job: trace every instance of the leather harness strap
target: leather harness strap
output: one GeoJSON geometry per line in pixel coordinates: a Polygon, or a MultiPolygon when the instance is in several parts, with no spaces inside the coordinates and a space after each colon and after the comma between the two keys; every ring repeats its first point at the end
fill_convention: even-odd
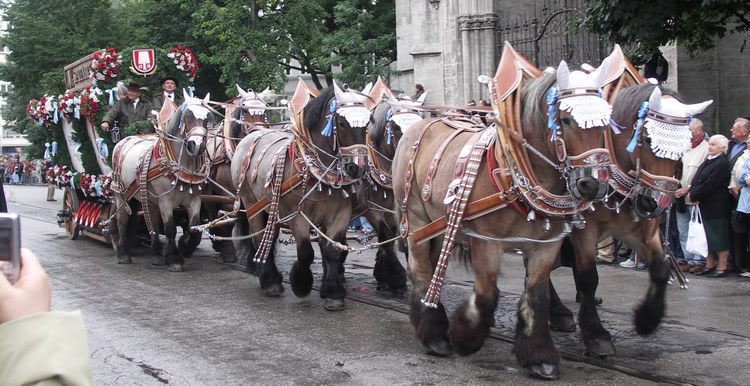
{"type": "MultiPolygon", "coordinates": [[[[432,192],[432,181],[435,175],[437,168],[442,157],[449,144],[461,133],[465,132],[465,128],[459,128],[452,132],[443,142],[438,149],[430,164],[427,171],[427,175],[421,191],[421,196],[423,201],[426,202],[430,199],[432,192]]],[[[445,123],[447,120],[444,120],[445,123]]]]}

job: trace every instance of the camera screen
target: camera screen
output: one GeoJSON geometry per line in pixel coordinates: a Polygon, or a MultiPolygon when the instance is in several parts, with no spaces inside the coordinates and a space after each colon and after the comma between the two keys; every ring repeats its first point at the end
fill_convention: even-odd
{"type": "Polygon", "coordinates": [[[13,254],[11,250],[12,248],[12,233],[11,229],[5,228],[0,228],[0,260],[8,261],[12,259],[13,254]]]}

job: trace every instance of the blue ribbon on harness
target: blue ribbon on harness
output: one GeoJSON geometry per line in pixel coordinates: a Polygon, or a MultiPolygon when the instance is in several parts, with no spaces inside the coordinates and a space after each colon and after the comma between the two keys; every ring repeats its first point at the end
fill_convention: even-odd
{"type": "Polygon", "coordinates": [[[337,106],[336,99],[332,99],[329,106],[329,111],[331,114],[327,123],[324,129],[321,134],[326,137],[330,137],[332,135],[333,129],[333,122],[335,117],[335,113],[337,109],[337,106]]]}
{"type": "Polygon", "coordinates": [[[548,105],[548,128],[552,131],[552,135],[551,139],[552,141],[556,140],[557,131],[559,127],[555,120],[555,115],[557,111],[557,107],[556,106],[558,98],[558,92],[556,87],[551,87],[548,91],[546,100],[548,105]]]}
{"type": "Polygon", "coordinates": [[[392,128],[392,122],[391,120],[393,115],[391,110],[389,109],[386,114],[386,118],[387,124],[386,124],[387,144],[389,145],[391,144],[392,128]]]}
{"type": "Polygon", "coordinates": [[[632,153],[635,149],[640,130],[643,125],[645,117],[647,116],[649,108],[648,102],[643,102],[639,110],[638,115],[638,119],[635,127],[635,131],[633,136],[630,142],[626,148],[628,152],[632,153]]]}

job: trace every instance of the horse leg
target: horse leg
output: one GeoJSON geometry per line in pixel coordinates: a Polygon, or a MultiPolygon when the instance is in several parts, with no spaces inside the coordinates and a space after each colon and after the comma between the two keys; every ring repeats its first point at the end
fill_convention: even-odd
{"type": "MultiPolygon", "coordinates": [[[[120,208],[116,214],[115,220],[117,224],[116,228],[117,238],[115,243],[116,247],[116,256],[118,264],[131,264],[132,260],[127,243],[127,232],[130,215],[126,210],[126,208],[120,208]]],[[[128,205],[128,203],[117,200],[117,209],[122,205],[128,205]]]]}
{"type": "MultiPolygon", "coordinates": [[[[161,224],[161,216],[152,216],[152,222],[154,233],[150,235],[151,239],[151,244],[152,252],[155,257],[151,265],[158,266],[163,266],[167,264],[164,258],[161,254],[163,248],[163,244],[160,238],[159,231],[161,224]]],[[[153,204],[149,204],[149,209],[150,213],[157,213],[157,208],[153,204]]]]}
{"type": "MultiPolygon", "coordinates": [[[[322,257],[324,271],[320,291],[320,295],[325,301],[325,309],[332,311],[339,311],[344,309],[344,298],[346,295],[346,289],[343,284],[343,271],[342,254],[331,242],[321,242],[320,246],[322,257]]],[[[345,245],[346,229],[346,222],[341,226],[333,226],[327,229],[337,230],[330,237],[334,240],[345,245]]],[[[338,219],[337,222],[343,222],[338,219]]]]}
{"type": "Polygon", "coordinates": [[[470,244],[472,269],[475,277],[474,292],[469,300],[463,303],[454,313],[451,318],[449,335],[452,346],[459,355],[467,355],[477,352],[482,346],[489,333],[490,328],[494,321],[494,313],[498,303],[499,291],[496,285],[502,247],[495,243],[477,239],[471,239],[470,244]]]}
{"type": "MultiPolygon", "coordinates": [[[[573,267],[574,278],[580,298],[580,305],[578,319],[581,331],[581,338],[585,346],[585,354],[602,357],[616,355],[616,350],[613,344],[611,334],[603,327],[597,310],[596,291],[598,284],[598,274],[596,266],[596,247],[599,234],[592,223],[583,232],[575,231],[571,241],[576,256],[573,267]]],[[[562,249],[566,248],[565,242],[562,249]]]]}
{"type": "Polygon", "coordinates": [[[293,293],[298,297],[304,297],[308,295],[312,289],[313,283],[313,276],[310,267],[314,259],[314,251],[310,239],[310,227],[307,221],[297,216],[289,224],[292,233],[295,239],[297,250],[297,260],[293,265],[289,274],[289,278],[293,293]]]}
{"type": "MultiPolygon", "coordinates": [[[[576,332],[576,327],[573,312],[563,304],[551,280],[550,281],[550,328],[553,330],[567,332],[576,332]]],[[[569,238],[564,238],[560,253],[562,261],[575,261],[575,251],[569,238]]]]}
{"type": "MultiPolygon", "coordinates": [[[[436,308],[428,307],[421,301],[429,286],[439,255],[442,236],[417,245],[410,237],[408,241],[408,247],[411,252],[408,268],[412,284],[410,304],[410,321],[415,328],[417,337],[422,343],[430,354],[442,356],[450,355],[453,350],[448,334],[450,324],[443,303],[439,301],[436,308]]],[[[410,216],[410,226],[417,230],[422,225],[417,225],[410,216]]]]}
{"type": "Polygon", "coordinates": [[[517,315],[516,338],[513,350],[520,365],[528,369],[531,376],[543,379],[559,379],[559,371],[560,353],[554,345],[549,328],[549,274],[554,264],[560,244],[555,243],[550,245],[538,245],[526,251],[527,263],[526,285],[525,290],[519,301],[517,315]]]}
{"type": "Polygon", "coordinates": [[[202,232],[192,229],[192,227],[197,226],[200,221],[200,217],[201,203],[200,199],[191,199],[187,209],[188,221],[183,227],[183,234],[180,238],[178,244],[178,252],[181,257],[190,257],[195,250],[196,250],[202,239],[202,232]]]}
{"type": "Polygon", "coordinates": [[[274,242],[270,252],[264,264],[257,263],[257,269],[261,288],[264,290],[266,296],[273,297],[281,296],[285,290],[282,284],[283,278],[277,267],[275,260],[275,255],[278,237],[281,229],[277,228],[274,233],[273,238],[274,242]]]}
{"type": "Polygon", "coordinates": [[[665,312],[665,299],[667,282],[670,276],[670,269],[664,254],[661,243],[660,232],[648,232],[646,230],[652,222],[644,223],[642,235],[643,240],[647,240],[646,243],[641,245],[638,252],[640,256],[644,256],[647,260],[649,265],[649,273],[650,283],[648,291],[643,301],[635,310],[635,324],[636,332],[641,335],[647,335],[651,333],[658,327],[665,312]]]}
{"type": "Polygon", "coordinates": [[[162,255],[165,259],[169,271],[174,272],[180,272],[184,270],[182,257],[177,254],[176,243],[175,241],[177,230],[172,208],[170,204],[166,202],[160,202],[164,199],[160,199],[159,210],[161,215],[166,241],[162,249],[162,255]]]}
{"type": "MultiPolygon", "coordinates": [[[[381,245],[376,253],[376,260],[374,270],[374,276],[377,281],[377,290],[389,290],[395,293],[401,293],[405,291],[407,287],[406,280],[406,272],[398,259],[395,250],[395,242],[391,242],[386,244],[381,245]]],[[[396,234],[395,227],[391,227],[379,216],[376,221],[371,221],[374,225],[376,230],[379,242],[392,239],[396,234]]]]}
{"type": "Polygon", "coordinates": [[[232,229],[232,237],[236,238],[232,241],[236,256],[239,261],[240,265],[245,265],[248,271],[253,274],[256,272],[255,265],[252,261],[255,254],[255,247],[252,239],[248,238],[240,240],[236,240],[238,238],[251,234],[249,223],[244,213],[238,213],[237,218],[232,229]]]}

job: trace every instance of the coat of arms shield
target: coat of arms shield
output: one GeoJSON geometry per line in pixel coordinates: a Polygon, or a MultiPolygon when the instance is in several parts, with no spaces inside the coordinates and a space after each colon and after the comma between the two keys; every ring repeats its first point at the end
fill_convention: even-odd
{"type": "Polygon", "coordinates": [[[157,67],[155,57],[154,49],[135,49],[132,51],[130,71],[137,75],[143,75],[141,76],[151,75],[155,72],[157,67]]]}

